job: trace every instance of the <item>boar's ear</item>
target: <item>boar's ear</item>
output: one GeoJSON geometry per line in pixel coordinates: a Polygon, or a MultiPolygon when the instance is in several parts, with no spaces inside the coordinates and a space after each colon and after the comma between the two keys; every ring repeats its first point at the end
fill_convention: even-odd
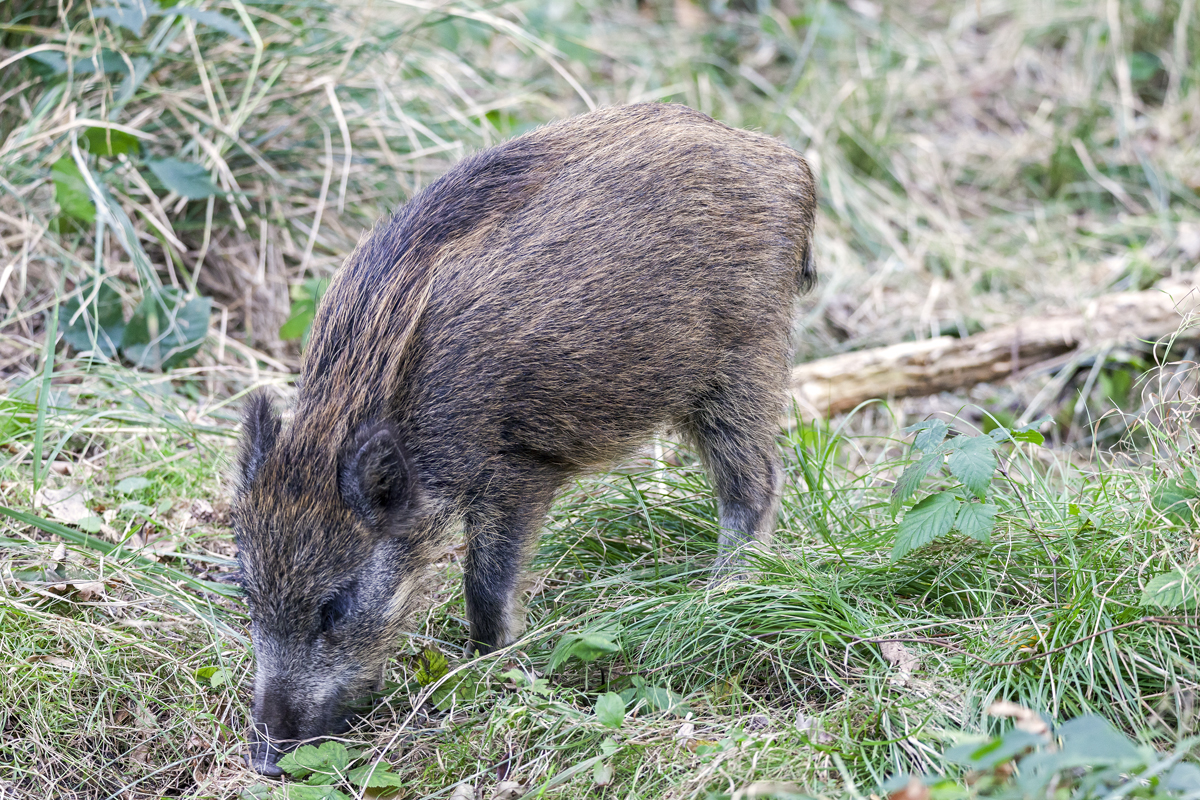
{"type": "Polygon", "coordinates": [[[251,395],[242,415],[242,432],[238,463],[237,488],[242,495],[248,493],[256,475],[274,446],[280,430],[281,424],[278,414],[274,411],[269,398],[265,392],[257,392],[251,395]]]}
{"type": "Polygon", "coordinates": [[[339,487],[345,503],[372,528],[379,529],[401,522],[417,505],[417,482],[413,466],[394,429],[385,423],[376,422],[362,425],[344,452],[339,469],[339,487]]]}

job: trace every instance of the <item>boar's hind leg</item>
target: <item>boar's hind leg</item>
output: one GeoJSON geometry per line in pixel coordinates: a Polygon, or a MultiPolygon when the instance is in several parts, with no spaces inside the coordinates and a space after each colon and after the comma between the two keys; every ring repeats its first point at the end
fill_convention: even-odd
{"type": "Polygon", "coordinates": [[[476,650],[484,654],[508,645],[519,638],[525,627],[524,610],[519,597],[522,586],[522,574],[549,506],[548,502],[522,505],[507,512],[477,512],[470,514],[466,520],[467,555],[465,565],[464,586],[468,619],[470,623],[470,643],[467,648],[468,656],[476,650]]]}
{"type": "Polygon", "coordinates": [[[715,488],[718,500],[720,532],[718,556],[713,569],[719,573],[728,573],[743,561],[744,549],[755,542],[765,542],[774,528],[778,513],[783,476],[781,461],[775,441],[778,429],[778,408],[773,397],[753,399],[721,393],[718,397],[711,397],[687,419],[683,427],[699,450],[715,488]]]}

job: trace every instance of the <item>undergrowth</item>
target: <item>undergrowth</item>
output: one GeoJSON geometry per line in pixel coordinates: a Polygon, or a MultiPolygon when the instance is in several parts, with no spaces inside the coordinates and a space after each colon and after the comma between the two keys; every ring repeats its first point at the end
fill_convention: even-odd
{"type": "Polygon", "coordinates": [[[667,442],[662,463],[644,459],[577,484],[558,501],[534,566],[527,637],[499,656],[465,660],[460,548],[448,542],[426,606],[350,736],[295,756],[289,784],[266,784],[243,765],[252,667],[244,609],[233,587],[225,476],[241,396],[263,384],[285,397],[322,285],[368,227],[465,154],[551,120],[614,102],[675,101],[789,141],[814,165],[821,199],[816,249],[823,282],[804,309],[797,336],[803,359],[918,337],[960,335],[1188,272],[1200,257],[1200,95],[1195,64],[1200,22],[1191,0],[1111,2],[730,3],[458,2],[60,2],[8,1],[0,9],[0,419],[0,796],[65,798],[354,797],[855,798],[1196,797],[1197,581],[1194,342],[1105,344],[998,384],[931,404],[879,404],[782,434],[788,474],[779,533],[741,581],[710,583],[717,508],[694,457],[667,442]]]}

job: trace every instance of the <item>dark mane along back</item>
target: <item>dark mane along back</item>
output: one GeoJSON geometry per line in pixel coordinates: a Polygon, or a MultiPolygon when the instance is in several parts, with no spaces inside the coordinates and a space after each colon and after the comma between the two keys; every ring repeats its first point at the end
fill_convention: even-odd
{"type": "Polygon", "coordinates": [[[381,386],[371,384],[375,378],[385,380],[395,375],[404,358],[407,343],[425,307],[441,248],[502,218],[523,204],[541,185],[546,176],[546,147],[539,138],[524,137],[468,157],[427,187],[394,214],[379,223],[351,255],[330,286],[317,313],[303,367],[297,411],[303,411],[306,402],[319,402],[327,392],[354,386],[361,396],[381,386]]]}

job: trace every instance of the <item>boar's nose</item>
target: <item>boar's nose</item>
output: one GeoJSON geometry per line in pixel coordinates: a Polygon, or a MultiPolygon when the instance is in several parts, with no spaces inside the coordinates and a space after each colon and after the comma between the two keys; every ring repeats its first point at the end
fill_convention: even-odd
{"type": "Polygon", "coordinates": [[[259,774],[270,777],[282,777],[283,771],[276,762],[281,753],[278,748],[267,742],[253,742],[247,759],[248,765],[259,774]]]}
{"type": "Polygon", "coordinates": [[[248,761],[252,769],[265,776],[278,777],[284,773],[276,762],[286,752],[294,748],[299,737],[299,726],[296,711],[283,692],[267,691],[256,705],[248,761]]]}

